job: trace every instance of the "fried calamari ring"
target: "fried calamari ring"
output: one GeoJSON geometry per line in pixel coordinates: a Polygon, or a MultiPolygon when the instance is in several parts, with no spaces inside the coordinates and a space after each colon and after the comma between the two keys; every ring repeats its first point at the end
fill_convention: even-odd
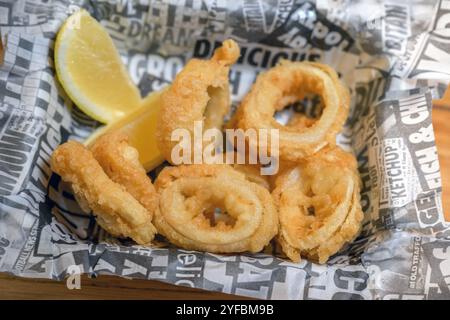
{"type": "Polygon", "coordinates": [[[235,115],[228,126],[244,129],[279,129],[280,159],[296,161],[314,153],[327,145],[334,146],[336,135],[343,125],[348,115],[350,97],[348,89],[343,86],[334,70],[324,64],[308,62],[298,62],[282,61],[281,63],[266,72],[260,74],[249,92],[242,102],[235,115]],[[304,98],[307,94],[319,94],[324,105],[322,115],[313,124],[309,119],[301,118],[285,126],[278,123],[273,117],[275,112],[281,110],[287,105],[304,98]]]}
{"type": "Polygon", "coordinates": [[[226,40],[215,52],[210,60],[191,59],[176,77],[170,87],[162,94],[161,106],[156,134],[158,146],[163,155],[169,162],[173,163],[171,157],[172,149],[178,142],[172,140],[172,134],[175,129],[185,128],[193,135],[195,121],[203,121],[203,129],[217,128],[221,130],[224,116],[230,111],[230,101],[228,75],[231,66],[239,57],[239,46],[232,40],[226,40]]]}
{"type": "Polygon", "coordinates": [[[219,161],[214,164],[229,164],[233,169],[244,174],[246,179],[259,185],[265,188],[270,191],[270,183],[269,179],[267,175],[261,175],[261,166],[258,164],[250,164],[249,161],[248,155],[243,155],[241,160],[238,156],[238,154],[235,150],[223,153],[218,153],[213,156],[219,161]]]}
{"type": "Polygon", "coordinates": [[[238,171],[244,174],[249,181],[257,184],[263,187],[268,190],[270,190],[270,184],[268,176],[264,176],[260,174],[261,169],[259,165],[243,164],[233,164],[232,166],[234,170],[238,171]]]}
{"type": "Polygon", "coordinates": [[[301,255],[316,257],[320,263],[325,262],[331,255],[335,253],[348,241],[355,237],[359,229],[362,215],[359,199],[360,180],[356,168],[356,162],[353,156],[337,147],[325,149],[314,155],[307,158],[296,166],[283,172],[277,179],[275,183],[275,189],[272,194],[279,207],[280,230],[278,241],[286,255],[294,261],[299,261],[301,255]]]}
{"type": "Polygon", "coordinates": [[[52,170],[61,176],[63,180],[71,183],[75,196],[79,199],[93,211],[100,226],[114,236],[125,237],[130,237],[139,244],[146,244],[153,240],[156,230],[151,221],[151,216],[147,210],[120,185],[112,181],[105,173],[90,151],[81,144],[74,141],[70,141],[59,146],[52,155],[51,160],[51,164],[52,170]]]}
{"type": "Polygon", "coordinates": [[[107,175],[115,182],[125,187],[126,191],[129,193],[145,207],[152,217],[157,205],[158,197],[155,189],[143,166],[139,161],[139,155],[137,150],[128,144],[128,136],[120,131],[115,131],[103,135],[96,139],[91,148],[92,153],[107,175]]]}
{"type": "Polygon", "coordinates": [[[261,251],[277,233],[278,225],[277,211],[269,192],[264,188],[246,179],[245,175],[233,169],[227,165],[192,165],[166,168],[162,171],[155,182],[155,186],[160,196],[159,206],[155,213],[154,222],[159,232],[163,235],[172,243],[180,247],[191,250],[199,250],[218,253],[245,252],[243,251],[257,252],[261,251]],[[211,222],[211,218],[217,214],[217,208],[221,209],[222,217],[211,222]]]}
{"type": "Polygon", "coordinates": [[[354,240],[359,233],[361,228],[361,223],[364,218],[359,199],[359,188],[354,191],[351,210],[346,219],[337,232],[329,239],[326,242],[310,251],[305,253],[305,256],[320,263],[325,263],[328,259],[331,256],[338,252],[345,244],[354,240]]]}

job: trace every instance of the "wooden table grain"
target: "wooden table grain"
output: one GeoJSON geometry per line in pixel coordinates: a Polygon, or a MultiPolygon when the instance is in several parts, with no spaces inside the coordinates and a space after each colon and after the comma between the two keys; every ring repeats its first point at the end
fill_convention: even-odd
{"type": "Polygon", "coordinates": [[[68,289],[64,280],[60,282],[44,279],[29,279],[12,276],[0,273],[0,299],[82,299],[101,300],[105,299],[118,300],[169,299],[183,300],[238,299],[246,299],[242,297],[214,292],[210,292],[198,289],[183,287],[151,280],[133,280],[112,276],[102,275],[97,278],[91,279],[85,275],[81,276],[80,289],[68,289]]]}
{"type": "Polygon", "coordinates": [[[442,202],[445,215],[447,221],[450,221],[450,105],[446,106],[434,107],[432,113],[433,124],[435,135],[436,145],[438,150],[442,182],[442,202]]]}
{"type": "MultiPolygon", "coordinates": [[[[0,273],[0,299],[182,299],[241,299],[243,297],[176,286],[155,281],[143,280],[132,280],[111,276],[100,276],[94,279],[90,279],[86,276],[81,277],[81,290],[68,290],[65,283],[42,279],[30,279],[20,278],[0,273]]],[[[450,107],[441,106],[433,108],[433,122],[436,142],[438,149],[442,176],[443,190],[443,205],[446,219],[450,221],[450,107]]]]}

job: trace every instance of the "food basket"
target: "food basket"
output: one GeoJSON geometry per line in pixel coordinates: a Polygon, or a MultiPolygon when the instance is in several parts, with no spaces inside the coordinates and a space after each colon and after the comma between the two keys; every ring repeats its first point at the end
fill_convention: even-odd
{"type": "MultiPolygon", "coordinates": [[[[442,208],[440,174],[431,121],[432,100],[442,96],[450,79],[448,17],[450,10],[445,1],[414,0],[406,2],[384,0],[250,1],[203,0],[163,1],[4,0],[0,4],[0,22],[5,51],[0,76],[0,271],[24,277],[62,279],[75,272],[87,273],[91,275],[108,274],[138,279],[150,279],[208,290],[265,299],[450,299],[450,225],[445,221],[442,208]],[[106,28],[117,46],[133,80],[145,95],[168,84],[190,57],[208,58],[220,43],[227,38],[235,39],[241,47],[241,58],[232,68],[230,79],[233,107],[238,105],[259,72],[271,67],[281,59],[318,61],[331,65],[351,91],[351,111],[343,132],[337,137],[338,144],[356,155],[362,183],[361,202],[365,216],[361,235],[322,266],[305,259],[296,264],[282,257],[275,246],[257,254],[222,255],[182,250],[163,242],[153,247],[145,247],[109,236],[97,225],[93,216],[84,214],[78,206],[68,185],[49,169],[49,156],[58,145],[69,139],[82,141],[101,125],[80,111],[65,94],[55,77],[53,49],[56,34],[63,21],[79,7],[85,8],[106,28]]],[[[312,98],[298,103],[293,109],[311,114],[317,113],[321,104],[312,98]]],[[[159,168],[149,173],[153,178],[158,174],[159,168]]]]}

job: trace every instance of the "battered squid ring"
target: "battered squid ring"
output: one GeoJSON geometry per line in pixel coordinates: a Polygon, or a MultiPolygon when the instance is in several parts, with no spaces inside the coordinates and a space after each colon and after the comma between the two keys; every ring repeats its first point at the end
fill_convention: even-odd
{"type": "Polygon", "coordinates": [[[210,60],[191,59],[176,77],[170,87],[162,94],[161,107],[156,134],[158,147],[166,160],[172,163],[171,154],[173,147],[179,142],[171,140],[171,136],[174,130],[182,128],[187,129],[193,137],[194,121],[203,121],[203,129],[217,128],[221,131],[224,117],[230,110],[230,104],[228,74],[230,67],[238,58],[240,53],[238,45],[232,40],[226,40],[215,52],[210,60]]]}
{"type": "Polygon", "coordinates": [[[292,62],[284,60],[275,67],[259,75],[251,89],[242,102],[235,115],[228,126],[241,128],[245,130],[250,128],[257,129],[262,128],[279,130],[279,156],[283,160],[297,161],[320,150],[327,145],[334,146],[336,136],[342,127],[348,115],[350,98],[349,92],[340,81],[335,71],[326,65],[318,63],[306,62],[292,62]],[[312,124],[307,119],[296,120],[290,125],[284,126],[275,121],[273,117],[275,112],[281,110],[287,105],[304,98],[307,94],[320,94],[324,107],[321,117],[312,124]]]}
{"type": "Polygon", "coordinates": [[[358,234],[363,216],[359,200],[360,181],[356,169],[356,162],[353,156],[337,147],[330,149],[322,150],[318,153],[307,158],[296,166],[282,173],[275,182],[275,189],[272,194],[279,207],[280,230],[277,239],[286,255],[294,261],[299,261],[301,256],[313,258],[320,263],[326,262],[330,256],[336,253],[347,242],[353,239],[358,234]]]}
{"type": "Polygon", "coordinates": [[[234,170],[238,171],[244,174],[247,179],[248,180],[261,186],[268,190],[270,190],[270,182],[268,176],[264,176],[260,174],[260,166],[256,165],[244,164],[233,164],[232,166],[234,170]]]}
{"type": "Polygon", "coordinates": [[[113,236],[122,237],[130,237],[139,244],[146,244],[152,241],[156,233],[156,229],[151,222],[152,217],[148,211],[131,195],[126,191],[124,187],[109,178],[95,159],[91,151],[87,149],[81,144],[75,141],[70,141],[59,146],[52,155],[51,160],[51,164],[52,170],[61,176],[63,180],[71,183],[76,199],[80,201],[83,206],[90,208],[93,212],[99,225],[113,236]]]}
{"type": "Polygon", "coordinates": [[[346,219],[335,234],[324,243],[317,247],[309,251],[304,253],[307,258],[317,261],[320,263],[325,263],[328,259],[328,258],[336,253],[346,244],[354,240],[359,233],[361,228],[361,223],[363,219],[363,214],[359,199],[359,189],[355,189],[353,195],[351,211],[349,213],[346,219]]]}
{"type": "Polygon", "coordinates": [[[157,206],[158,197],[155,189],[143,166],[139,161],[139,155],[137,150],[128,144],[128,137],[125,133],[118,131],[114,131],[105,134],[97,138],[92,145],[91,150],[94,156],[110,179],[121,185],[137,200],[147,209],[152,218],[157,206]]]}
{"type": "Polygon", "coordinates": [[[232,168],[237,171],[245,175],[246,179],[261,186],[270,191],[271,187],[269,179],[267,175],[261,175],[261,166],[258,164],[254,164],[246,163],[246,161],[249,162],[247,154],[243,160],[239,161],[238,154],[236,151],[229,151],[224,153],[218,153],[213,156],[219,160],[213,164],[227,164],[227,161],[232,168]]]}
{"type": "Polygon", "coordinates": [[[155,213],[154,223],[159,233],[163,235],[172,243],[185,249],[206,251],[216,253],[248,252],[260,252],[278,232],[278,220],[276,208],[268,190],[261,186],[246,179],[245,175],[226,165],[192,165],[166,168],[162,171],[155,182],[155,186],[160,196],[159,206],[155,213]],[[235,220],[233,225],[229,224],[227,220],[216,220],[214,226],[210,225],[211,211],[220,206],[235,220]],[[207,212],[207,217],[203,214],[207,212]]]}

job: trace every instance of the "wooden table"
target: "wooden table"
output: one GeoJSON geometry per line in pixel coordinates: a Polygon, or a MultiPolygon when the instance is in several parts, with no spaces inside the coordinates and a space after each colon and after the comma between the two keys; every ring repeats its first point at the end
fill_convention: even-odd
{"type": "Polygon", "coordinates": [[[450,106],[437,106],[433,108],[433,113],[432,113],[436,144],[438,149],[443,191],[442,196],[443,207],[445,215],[447,221],[450,221],[450,106]]]}
{"type": "MultiPolygon", "coordinates": [[[[82,299],[231,299],[242,298],[236,296],[170,285],[155,281],[131,280],[110,276],[101,276],[95,279],[89,279],[84,275],[81,280],[81,290],[68,290],[64,282],[59,282],[40,279],[27,279],[15,277],[0,273],[0,299],[82,299]]],[[[450,222],[450,107],[440,106],[433,109],[433,120],[436,142],[438,147],[443,184],[443,204],[446,217],[450,222]]]]}

